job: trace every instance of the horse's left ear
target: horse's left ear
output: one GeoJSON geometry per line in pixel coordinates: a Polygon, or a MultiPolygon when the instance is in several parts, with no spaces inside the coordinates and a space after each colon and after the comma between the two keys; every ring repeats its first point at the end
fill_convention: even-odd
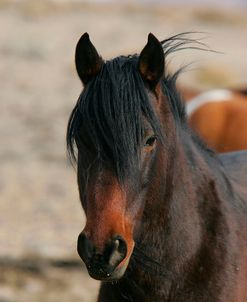
{"type": "Polygon", "coordinates": [[[103,60],[102,60],[93,44],[91,42],[88,33],[84,33],[79,40],[76,47],[75,56],[75,61],[77,72],[83,84],[86,85],[92,78],[98,74],[103,64],[103,60]]]}
{"type": "Polygon", "coordinates": [[[146,45],[141,52],[139,57],[138,64],[138,69],[144,81],[148,84],[151,89],[155,89],[156,86],[159,81],[163,75],[164,71],[164,54],[162,46],[158,39],[151,33],[148,36],[148,41],[146,45]]]}

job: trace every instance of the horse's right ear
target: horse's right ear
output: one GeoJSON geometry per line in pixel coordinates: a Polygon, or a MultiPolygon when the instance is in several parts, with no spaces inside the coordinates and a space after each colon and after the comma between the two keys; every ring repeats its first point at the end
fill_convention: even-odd
{"type": "Polygon", "coordinates": [[[151,33],[148,36],[148,41],[146,45],[141,52],[139,57],[138,64],[138,69],[144,81],[148,84],[151,89],[155,89],[156,86],[159,81],[162,77],[164,72],[164,55],[162,46],[158,39],[151,33]]]}
{"type": "Polygon", "coordinates": [[[79,76],[83,84],[85,85],[94,77],[98,74],[103,64],[103,60],[102,60],[93,44],[90,41],[88,33],[84,33],[79,40],[76,47],[75,55],[75,59],[76,69],[79,76]]]}

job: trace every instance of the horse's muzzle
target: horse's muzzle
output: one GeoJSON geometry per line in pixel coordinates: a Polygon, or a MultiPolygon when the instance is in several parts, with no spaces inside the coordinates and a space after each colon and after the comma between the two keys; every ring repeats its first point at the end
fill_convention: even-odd
{"type": "Polygon", "coordinates": [[[105,246],[103,252],[99,253],[93,243],[88,239],[84,233],[80,233],[77,244],[77,250],[79,255],[86,265],[90,276],[95,279],[100,280],[115,280],[121,278],[125,271],[126,266],[125,265],[118,267],[120,263],[124,260],[127,254],[127,245],[125,241],[120,236],[116,236],[109,241],[105,246]]]}

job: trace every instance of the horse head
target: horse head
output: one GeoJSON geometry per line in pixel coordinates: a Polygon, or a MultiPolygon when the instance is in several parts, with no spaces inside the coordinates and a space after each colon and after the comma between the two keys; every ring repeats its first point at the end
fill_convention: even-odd
{"type": "Polygon", "coordinates": [[[80,39],[76,47],[75,59],[77,72],[84,86],[76,106],[71,116],[68,128],[68,144],[72,154],[74,142],[78,150],[78,182],[81,202],[86,215],[86,224],[78,239],[78,253],[85,263],[91,276],[101,280],[110,280],[122,277],[128,265],[135,243],[135,235],[138,230],[148,194],[150,203],[156,198],[149,192],[155,190],[154,186],[157,176],[154,167],[160,164],[161,158],[160,147],[163,141],[162,119],[166,119],[163,111],[167,111],[162,101],[163,95],[160,83],[164,72],[164,54],[161,44],[154,35],[149,34],[148,41],[139,56],[119,57],[109,61],[104,61],[100,56],[90,40],[86,32],[80,39]]]}

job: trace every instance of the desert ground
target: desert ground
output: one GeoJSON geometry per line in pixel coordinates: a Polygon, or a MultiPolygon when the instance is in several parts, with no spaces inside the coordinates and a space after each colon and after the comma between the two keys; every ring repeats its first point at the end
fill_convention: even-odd
{"type": "Polygon", "coordinates": [[[171,71],[184,65],[192,63],[180,77],[180,85],[201,90],[216,87],[247,87],[247,7],[219,7],[209,8],[189,6],[167,6],[161,3],[156,5],[135,3],[101,3],[77,1],[22,1],[0,0],[0,7],[0,133],[0,302],[61,302],[70,301],[91,302],[96,301],[98,283],[89,278],[85,269],[76,253],[76,241],[85,221],[78,197],[76,178],[76,172],[67,159],[65,142],[66,126],[70,113],[82,88],[74,67],[74,51],[76,43],[82,33],[87,31],[101,55],[106,59],[122,54],[138,53],[145,45],[148,33],[152,31],[160,40],[183,31],[193,31],[192,37],[199,39],[218,52],[185,50],[171,57],[168,67],[171,71]]]}

